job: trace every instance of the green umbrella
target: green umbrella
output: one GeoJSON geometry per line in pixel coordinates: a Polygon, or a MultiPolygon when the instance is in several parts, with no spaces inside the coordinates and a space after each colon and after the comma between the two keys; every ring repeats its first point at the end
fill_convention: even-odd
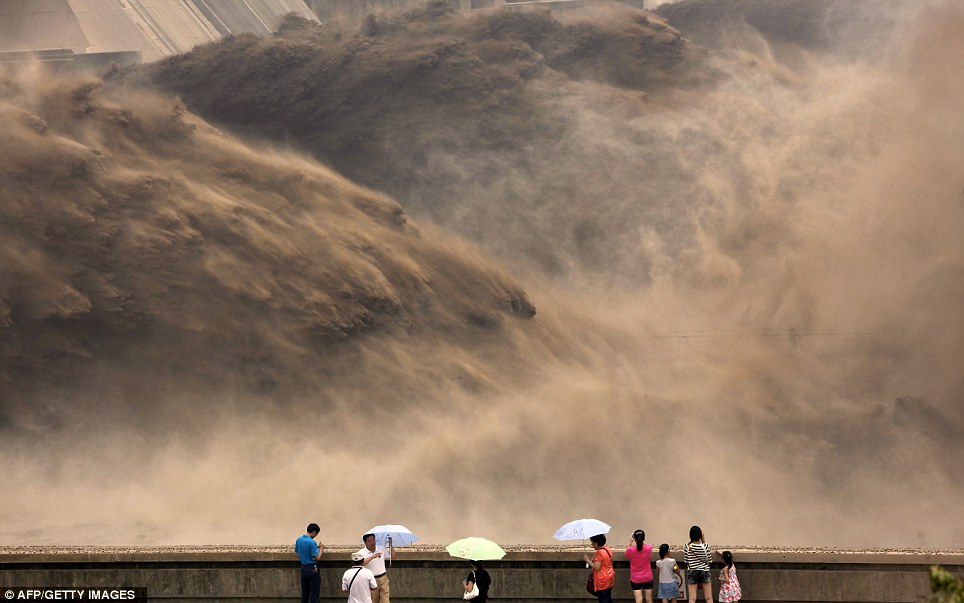
{"type": "Polygon", "coordinates": [[[496,543],[486,539],[477,537],[468,537],[456,541],[448,545],[446,549],[451,556],[471,560],[495,560],[503,558],[507,553],[496,543]]]}

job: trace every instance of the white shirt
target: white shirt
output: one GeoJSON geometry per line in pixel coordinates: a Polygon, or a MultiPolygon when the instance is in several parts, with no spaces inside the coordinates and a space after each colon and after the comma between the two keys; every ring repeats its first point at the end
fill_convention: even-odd
{"type": "Polygon", "coordinates": [[[362,554],[367,557],[379,552],[383,553],[381,557],[374,558],[365,565],[374,575],[380,575],[386,572],[385,560],[390,558],[389,551],[384,547],[380,545],[376,545],[374,551],[369,551],[367,547],[363,547],[357,552],[362,554]]]}
{"type": "Polygon", "coordinates": [[[676,564],[676,560],[670,557],[666,557],[663,559],[656,561],[656,565],[659,570],[659,583],[675,583],[676,579],[674,570],[673,569],[676,564]]]}
{"type": "Polygon", "coordinates": [[[355,566],[346,571],[342,580],[342,590],[348,592],[348,603],[372,603],[371,594],[371,590],[377,588],[377,583],[372,572],[365,567],[355,566]],[[349,592],[349,584],[351,584],[351,589],[349,592]]]}

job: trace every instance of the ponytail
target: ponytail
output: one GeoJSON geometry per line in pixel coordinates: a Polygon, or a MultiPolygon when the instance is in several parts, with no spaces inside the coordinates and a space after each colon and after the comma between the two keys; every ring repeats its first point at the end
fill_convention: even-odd
{"type": "Polygon", "coordinates": [[[643,542],[645,538],[645,533],[642,529],[638,529],[634,531],[632,536],[635,541],[637,551],[642,551],[643,547],[643,542]]]}

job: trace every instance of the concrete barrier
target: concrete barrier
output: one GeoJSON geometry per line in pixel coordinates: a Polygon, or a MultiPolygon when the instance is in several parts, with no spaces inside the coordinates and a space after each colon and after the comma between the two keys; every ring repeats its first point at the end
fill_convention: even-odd
{"type": "MultiPolygon", "coordinates": [[[[0,554],[0,587],[88,588],[93,587],[146,587],[150,600],[173,602],[219,601],[253,603],[297,600],[299,596],[298,569],[293,554],[277,552],[238,552],[203,553],[181,552],[25,552],[0,554]]],[[[938,563],[958,575],[964,574],[964,553],[905,552],[901,553],[749,552],[734,550],[745,602],[782,602],[915,603],[925,601],[929,592],[928,566],[938,563]]],[[[485,563],[493,580],[492,599],[507,603],[539,601],[593,600],[584,590],[587,573],[580,552],[511,550],[504,560],[485,563]]],[[[450,557],[443,551],[402,551],[389,570],[393,602],[418,603],[460,599],[461,582],[470,570],[467,563],[450,557]]],[[[350,566],[348,549],[327,552],[322,561],[322,602],[345,601],[340,585],[342,573],[350,566]]],[[[627,562],[616,552],[617,583],[613,599],[631,601],[627,562]]]]}

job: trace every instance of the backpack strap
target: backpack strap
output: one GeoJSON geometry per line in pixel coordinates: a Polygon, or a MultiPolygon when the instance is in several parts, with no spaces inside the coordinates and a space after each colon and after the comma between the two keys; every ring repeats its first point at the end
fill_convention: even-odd
{"type": "Polygon", "coordinates": [[[359,567],[355,574],[352,578],[349,584],[348,591],[350,595],[352,585],[355,579],[363,568],[359,567]]]}

